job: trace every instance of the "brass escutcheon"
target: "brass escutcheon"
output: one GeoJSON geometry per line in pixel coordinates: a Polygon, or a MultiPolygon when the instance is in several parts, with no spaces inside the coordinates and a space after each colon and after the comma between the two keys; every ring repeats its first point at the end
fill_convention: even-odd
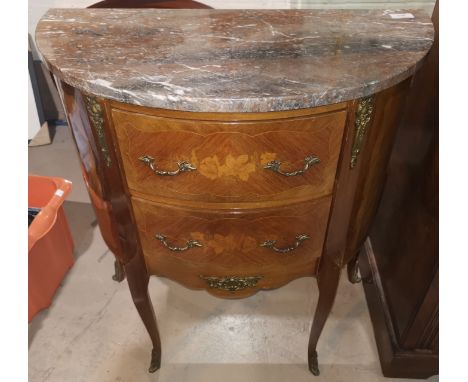
{"type": "Polygon", "coordinates": [[[211,277],[204,276],[200,276],[201,279],[205,280],[210,288],[224,290],[233,292],[241,290],[248,288],[253,288],[263,276],[249,276],[245,277],[233,276],[218,277],[210,276],[211,277]]]}

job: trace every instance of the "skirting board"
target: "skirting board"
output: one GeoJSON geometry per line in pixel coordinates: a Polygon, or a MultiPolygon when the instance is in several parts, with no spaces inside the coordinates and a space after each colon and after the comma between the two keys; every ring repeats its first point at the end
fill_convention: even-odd
{"type": "Polygon", "coordinates": [[[386,300],[370,239],[368,237],[359,256],[359,267],[369,311],[373,327],[379,355],[382,370],[384,377],[401,378],[429,378],[430,376],[438,374],[438,356],[429,352],[416,351],[410,351],[399,348],[391,317],[386,300]]]}

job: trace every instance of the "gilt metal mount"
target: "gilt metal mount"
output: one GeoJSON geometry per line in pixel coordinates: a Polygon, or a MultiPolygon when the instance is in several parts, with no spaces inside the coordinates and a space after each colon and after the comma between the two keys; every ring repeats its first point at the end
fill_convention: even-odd
{"type": "Polygon", "coordinates": [[[104,129],[104,120],[102,107],[95,96],[84,95],[84,99],[89,118],[93,127],[97,137],[100,150],[105,162],[106,166],[110,167],[112,163],[107,142],[106,139],[104,129]]]}
{"type": "Polygon", "coordinates": [[[161,170],[156,168],[155,160],[156,159],[148,155],[144,155],[138,158],[138,159],[151,169],[156,175],[165,176],[174,176],[179,174],[185,172],[196,170],[195,166],[189,162],[185,161],[181,161],[177,162],[178,169],[174,170],[161,170]]]}
{"type": "Polygon", "coordinates": [[[295,171],[289,172],[285,172],[280,169],[281,163],[280,161],[274,160],[267,163],[264,167],[264,168],[280,174],[287,177],[295,176],[304,174],[312,165],[319,164],[320,160],[317,156],[311,155],[305,158],[304,159],[304,167],[301,169],[295,171]]]}
{"type": "Polygon", "coordinates": [[[355,124],[355,134],[352,148],[350,164],[351,169],[355,168],[357,164],[358,157],[360,153],[366,132],[369,126],[371,121],[374,108],[374,96],[369,96],[360,99],[358,103],[356,111],[355,124]]]}
{"type": "Polygon", "coordinates": [[[168,242],[166,236],[162,234],[156,234],[155,237],[158,240],[167,248],[172,251],[177,252],[181,252],[186,251],[192,248],[198,247],[202,247],[201,243],[195,240],[187,240],[185,246],[181,247],[176,246],[168,242]]]}
{"type": "Polygon", "coordinates": [[[261,247],[264,247],[269,248],[276,252],[281,253],[287,253],[292,251],[298,248],[304,240],[306,240],[310,238],[307,234],[300,234],[295,237],[295,241],[291,246],[283,248],[280,248],[276,247],[276,240],[267,240],[260,244],[261,247]]]}
{"type": "Polygon", "coordinates": [[[216,277],[212,277],[200,276],[201,279],[205,280],[210,288],[224,290],[233,292],[241,290],[248,288],[253,288],[263,276],[254,276],[242,277],[236,276],[216,277]]]}

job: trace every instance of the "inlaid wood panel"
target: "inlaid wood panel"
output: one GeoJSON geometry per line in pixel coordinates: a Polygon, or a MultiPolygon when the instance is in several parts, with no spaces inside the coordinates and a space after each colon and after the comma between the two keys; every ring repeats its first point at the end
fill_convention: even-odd
{"type": "Polygon", "coordinates": [[[305,115],[293,118],[269,120],[248,120],[232,122],[205,120],[196,120],[198,113],[190,113],[193,119],[173,118],[166,111],[165,116],[153,116],[113,109],[112,115],[122,161],[129,189],[149,198],[156,196],[184,200],[211,202],[242,202],[274,200],[300,201],[329,195],[332,191],[346,117],[344,110],[316,115],[305,115]],[[145,155],[153,157],[158,170],[177,170],[179,161],[187,161],[196,169],[173,176],[155,175],[148,165],[138,159],[145,155]],[[264,167],[272,161],[282,162],[278,169],[285,174],[302,170],[298,175],[288,176],[264,167]],[[315,157],[311,164],[305,170],[307,157],[315,157]]]}
{"type": "MultiPolygon", "coordinates": [[[[331,200],[330,196],[306,203],[301,203],[282,208],[246,210],[241,213],[234,211],[208,211],[200,209],[176,208],[149,202],[136,198],[131,198],[147,267],[149,273],[174,279],[191,288],[207,288],[207,283],[199,276],[263,276],[256,288],[242,291],[243,295],[254,292],[259,288],[273,288],[298,277],[315,275],[317,262],[321,255],[327,224],[331,200]],[[277,252],[273,248],[260,245],[269,239],[277,242],[273,246],[279,250],[293,249],[288,252],[277,252]],[[189,240],[195,241],[200,245],[178,252],[167,247],[186,248],[189,240]],[[306,239],[298,239],[299,234],[308,235],[306,239]],[[165,241],[158,239],[155,235],[164,235],[165,241]]],[[[217,291],[209,289],[210,293],[217,291]]]]}
{"type": "Polygon", "coordinates": [[[81,93],[75,89],[63,83],[58,82],[58,90],[62,98],[64,106],[67,111],[67,116],[80,160],[81,168],[86,180],[86,185],[88,190],[92,190],[98,197],[103,198],[105,194],[105,188],[102,178],[102,172],[99,167],[99,152],[89,120],[81,93]]]}
{"type": "Polygon", "coordinates": [[[120,260],[124,261],[124,256],[117,230],[117,223],[112,215],[111,206],[108,200],[110,188],[104,178],[103,166],[101,153],[92,124],[85,105],[85,97],[79,91],[60,81],[57,81],[57,88],[62,98],[64,106],[67,111],[67,116],[80,160],[80,164],[85,184],[95,211],[101,233],[105,242],[115,256],[120,260]]]}
{"type": "Polygon", "coordinates": [[[201,266],[175,256],[160,256],[157,260],[153,260],[152,266],[157,266],[158,273],[154,272],[152,274],[173,280],[190,289],[204,289],[209,293],[218,297],[231,299],[244,298],[252,295],[261,290],[268,290],[278,288],[298,278],[316,275],[319,263],[319,258],[313,258],[306,264],[295,262],[289,265],[286,272],[282,272],[270,266],[259,269],[238,266],[232,267],[215,263],[207,263],[201,266]],[[240,278],[261,277],[254,286],[234,291],[209,287],[208,283],[199,276],[221,278],[228,277],[236,277],[240,278]]]}

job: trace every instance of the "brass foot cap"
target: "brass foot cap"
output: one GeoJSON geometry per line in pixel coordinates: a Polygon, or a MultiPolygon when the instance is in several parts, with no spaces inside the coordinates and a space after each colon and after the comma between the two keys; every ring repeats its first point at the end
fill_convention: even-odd
{"type": "Polygon", "coordinates": [[[310,371],[313,375],[318,376],[320,375],[320,372],[318,366],[318,355],[316,351],[314,351],[309,353],[308,362],[310,371]]]}
{"type": "Polygon", "coordinates": [[[348,264],[347,271],[348,275],[348,279],[352,284],[356,284],[361,282],[362,281],[360,276],[359,273],[359,269],[358,262],[353,263],[355,264],[348,264]]]}
{"type": "Polygon", "coordinates": [[[148,368],[149,373],[153,373],[160,369],[161,361],[161,352],[154,349],[152,351],[150,367],[148,368]]]}
{"type": "Polygon", "coordinates": [[[117,282],[123,282],[121,281],[125,280],[125,276],[124,274],[120,275],[113,274],[115,275],[112,276],[112,280],[116,281],[117,282]]]}
{"type": "Polygon", "coordinates": [[[115,260],[114,263],[115,274],[112,277],[113,280],[118,282],[122,282],[125,278],[125,273],[124,266],[121,264],[119,260],[115,260]]]}

